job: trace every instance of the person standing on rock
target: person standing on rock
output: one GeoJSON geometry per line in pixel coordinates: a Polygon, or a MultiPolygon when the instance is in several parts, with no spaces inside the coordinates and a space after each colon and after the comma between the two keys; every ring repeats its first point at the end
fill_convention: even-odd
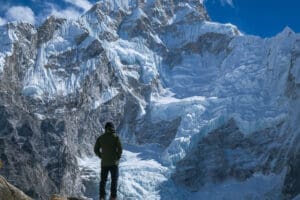
{"type": "Polygon", "coordinates": [[[120,141],[120,139],[116,133],[114,126],[112,122],[107,122],[105,125],[105,130],[104,134],[98,137],[94,147],[94,151],[97,156],[101,159],[101,170],[100,193],[100,200],[104,200],[106,195],[105,188],[107,180],[108,174],[110,171],[111,177],[111,200],[116,200],[117,196],[117,186],[119,171],[118,166],[122,153],[122,145],[120,141]]]}

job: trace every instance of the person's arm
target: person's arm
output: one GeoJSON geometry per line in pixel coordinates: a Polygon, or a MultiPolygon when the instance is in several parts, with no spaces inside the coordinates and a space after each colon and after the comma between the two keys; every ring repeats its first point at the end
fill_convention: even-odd
{"type": "Polygon", "coordinates": [[[94,146],[94,151],[96,155],[100,158],[101,158],[101,154],[100,149],[101,147],[100,142],[100,138],[98,138],[94,146]]]}
{"type": "Polygon", "coordinates": [[[122,154],[123,148],[122,150],[122,145],[119,137],[117,137],[117,153],[118,159],[120,159],[122,154]]]}

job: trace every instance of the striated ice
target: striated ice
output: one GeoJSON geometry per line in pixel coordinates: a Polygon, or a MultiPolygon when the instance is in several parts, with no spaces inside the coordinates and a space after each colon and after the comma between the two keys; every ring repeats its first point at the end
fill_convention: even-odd
{"type": "Polygon", "coordinates": [[[1,26],[0,27],[0,47],[1,45],[0,54],[0,73],[3,72],[3,68],[5,64],[5,60],[8,56],[12,55],[13,51],[13,44],[14,40],[17,40],[17,38],[13,31],[9,27],[8,29],[8,25],[3,25],[1,26]]]}
{"type": "Polygon", "coordinates": [[[230,24],[221,24],[213,22],[203,21],[204,22],[200,22],[189,24],[185,24],[175,25],[177,30],[178,31],[170,32],[165,33],[167,34],[162,35],[162,40],[166,45],[167,47],[174,48],[181,46],[190,42],[193,42],[197,40],[199,36],[200,36],[206,33],[216,33],[225,34],[229,36],[235,36],[242,35],[234,25],[230,24]],[[173,39],[176,38],[176,40],[173,39]]]}
{"type": "Polygon", "coordinates": [[[93,102],[93,107],[92,105],[93,109],[94,109],[98,108],[100,105],[110,100],[115,97],[115,96],[119,94],[119,91],[115,88],[109,88],[105,90],[101,92],[101,93],[97,100],[96,98],[93,102]]]}
{"type": "MultiPolygon", "coordinates": [[[[138,38],[136,40],[128,41],[120,39],[118,41],[110,43],[106,43],[105,48],[108,52],[108,56],[120,74],[119,75],[123,80],[127,76],[134,76],[137,80],[141,79],[144,83],[148,84],[149,83],[158,76],[158,72],[156,67],[157,65],[158,56],[147,47],[147,46],[142,43],[144,39],[138,38]],[[130,73],[127,72],[124,65],[130,66],[130,73]]],[[[126,79],[125,82],[126,84],[126,79]]]]}

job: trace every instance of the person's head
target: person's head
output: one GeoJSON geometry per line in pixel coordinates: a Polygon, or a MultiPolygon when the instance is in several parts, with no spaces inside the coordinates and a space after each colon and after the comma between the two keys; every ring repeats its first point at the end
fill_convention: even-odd
{"type": "Polygon", "coordinates": [[[107,122],[105,125],[105,130],[114,130],[114,126],[112,122],[107,122]]]}

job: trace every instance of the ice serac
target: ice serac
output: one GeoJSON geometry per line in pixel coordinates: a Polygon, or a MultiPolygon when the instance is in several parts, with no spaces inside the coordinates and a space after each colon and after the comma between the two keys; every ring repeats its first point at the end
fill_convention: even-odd
{"type": "Polygon", "coordinates": [[[34,199],[49,199],[51,194],[58,193],[67,196],[85,196],[94,199],[98,199],[99,161],[93,154],[93,144],[107,121],[114,121],[125,147],[120,166],[120,179],[119,198],[124,199],[292,199],[300,194],[299,172],[300,66],[300,35],[287,28],[272,38],[243,35],[233,24],[220,24],[210,20],[202,1],[196,0],[104,0],[98,2],[88,11],[76,20],[72,20],[50,17],[39,27],[19,22],[9,23],[0,27],[0,158],[5,165],[0,173],[8,177],[10,181],[34,199]],[[259,182],[265,187],[256,187],[259,182]]]}

